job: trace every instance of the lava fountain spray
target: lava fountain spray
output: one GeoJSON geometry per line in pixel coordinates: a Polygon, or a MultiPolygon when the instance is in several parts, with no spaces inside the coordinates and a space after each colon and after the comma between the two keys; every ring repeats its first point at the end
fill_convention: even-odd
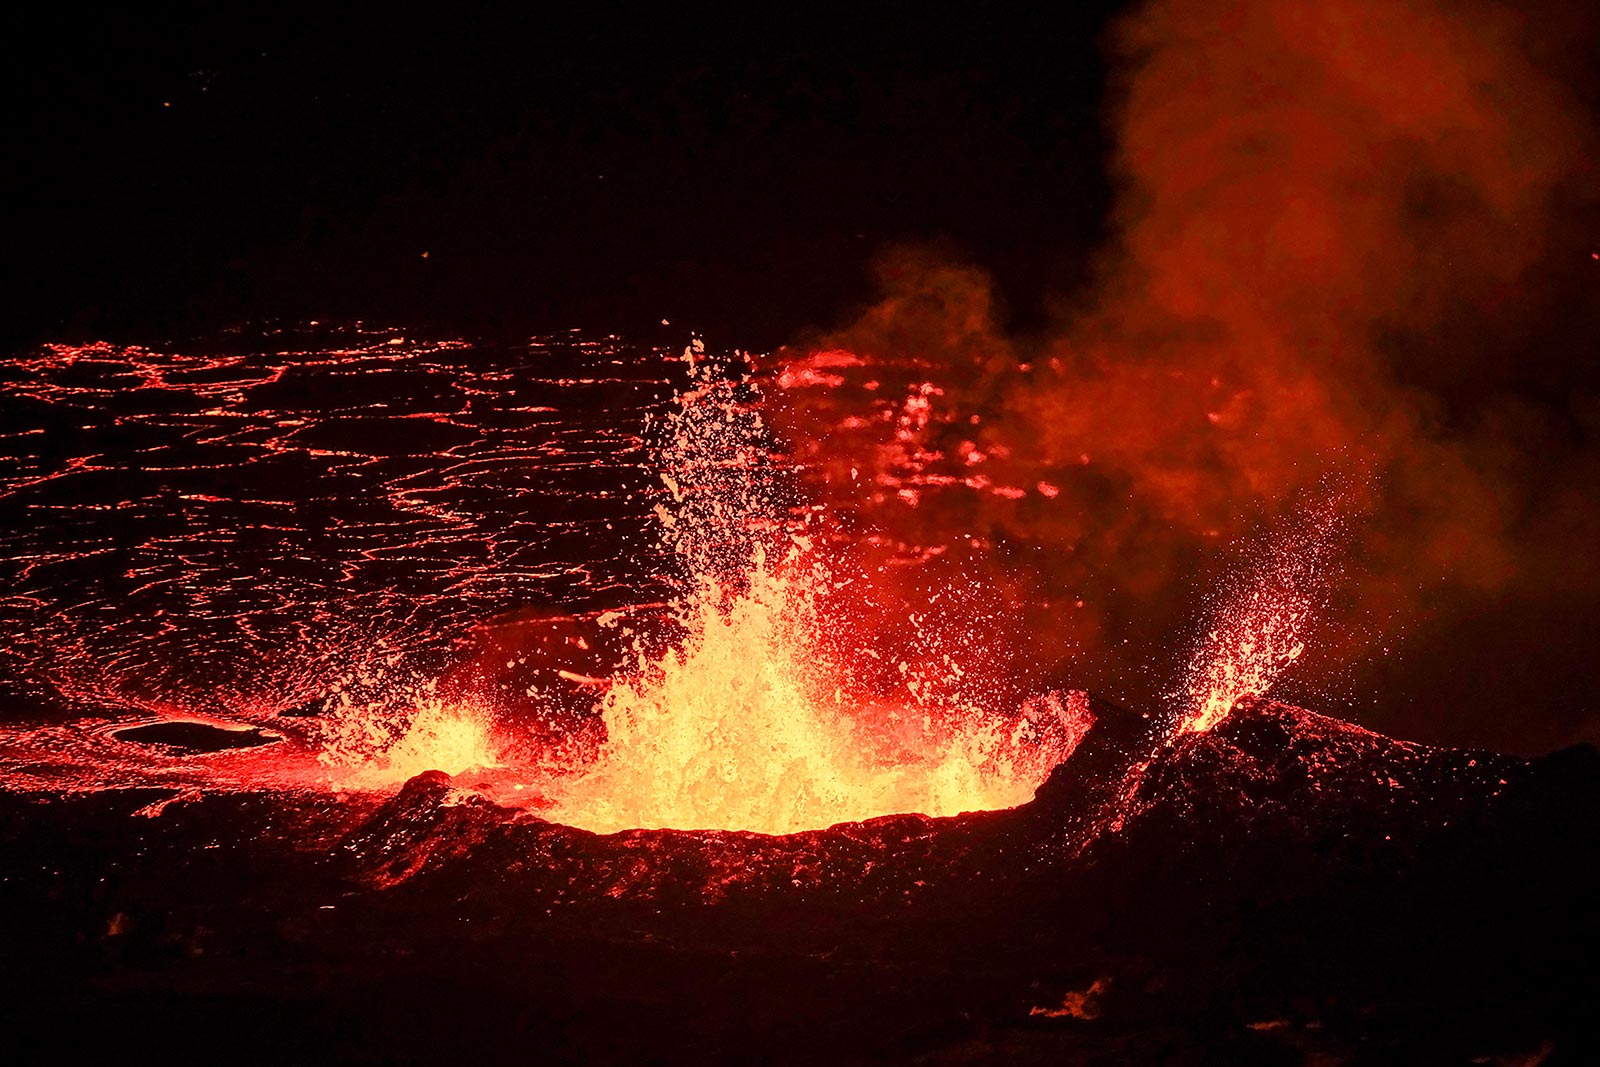
{"type": "Polygon", "coordinates": [[[853,683],[849,665],[827,638],[848,622],[827,616],[821,597],[835,579],[818,549],[782,505],[781,468],[773,459],[752,386],[695,345],[687,352],[693,380],[666,425],[657,459],[672,503],[659,506],[663,542],[681,571],[676,616],[686,636],[678,646],[654,656],[637,644],[633,671],[614,679],[601,704],[607,737],[591,764],[560,785],[548,818],[603,832],[635,827],[712,828],[784,833],[899,812],[944,815],[1023,804],[1050,768],[1067,756],[1090,724],[1086,705],[1049,696],[1003,715],[955,698],[947,679],[908,678],[909,701],[869,696],[853,683]]]}
{"type": "Polygon", "coordinates": [[[350,688],[338,694],[318,725],[321,748],[317,758],[328,770],[335,783],[343,788],[376,789],[395,786],[424,771],[441,770],[453,776],[470,770],[500,767],[500,749],[491,708],[478,702],[443,699],[432,682],[411,681],[399,685],[385,678],[378,696],[355,697],[350,688]]]}
{"type": "Polygon", "coordinates": [[[1206,733],[1226,718],[1238,700],[1264,695],[1289,666],[1301,657],[1315,612],[1326,596],[1337,569],[1337,553],[1347,523],[1337,495],[1310,507],[1300,523],[1283,529],[1267,540],[1262,557],[1220,588],[1214,600],[1205,631],[1188,664],[1180,694],[1182,702],[1177,733],[1206,733]]]}

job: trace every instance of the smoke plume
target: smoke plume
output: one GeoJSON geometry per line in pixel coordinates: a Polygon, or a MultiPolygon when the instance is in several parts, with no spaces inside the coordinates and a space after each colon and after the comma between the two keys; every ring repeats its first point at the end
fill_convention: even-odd
{"type": "MultiPolygon", "coordinates": [[[[908,597],[940,567],[981,572],[1035,639],[1027,658],[1047,672],[1133,700],[1161,699],[1194,629],[1197,593],[1246,561],[1268,535],[1337,485],[1352,535],[1342,579],[1300,668],[1302,685],[1348,690],[1386,677],[1380,660],[1397,637],[1413,638],[1412,670],[1448,676],[1449,633],[1472,646],[1480,619],[1514,620],[1526,608],[1551,625],[1600,603],[1600,577],[1592,561],[1600,402],[1573,345],[1594,342],[1586,324],[1559,306],[1595,282],[1577,224],[1593,217],[1590,129],[1547,44],[1561,29],[1497,5],[1369,0],[1323,4],[1156,0],[1120,20],[1109,37],[1123,74],[1114,91],[1116,227],[1091,290],[1063,297],[1060,327],[1042,336],[1009,336],[992,283],[981,268],[923,248],[894,249],[879,266],[883,298],[850,326],[783,352],[784,424],[843,522],[879,531],[864,565],[908,597]],[[932,569],[888,566],[909,553],[933,559],[932,569]]],[[[1581,701],[1557,710],[1545,731],[1516,738],[1488,723],[1453,727],[1442,682],[1432,710],[1401,722],[1396,706],[1368,709],[1378,724],[1434,739],[1546,746],[1583,730],[1581,701]]]]}

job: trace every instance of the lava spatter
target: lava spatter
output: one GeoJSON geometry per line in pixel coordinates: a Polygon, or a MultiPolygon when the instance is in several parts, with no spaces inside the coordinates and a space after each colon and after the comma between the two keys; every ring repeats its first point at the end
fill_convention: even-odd
{"type": "Polygon", "coordinates": [[[0,473],[0,507],[20,515],[4,610],[28,637],[4,650],[9,680],[52,695],[65,712],[56,725],[6,724],[0,746],[9,781],[87,788],[177,782],[187,787],[388,790],[425,769],[472,775],[499,798],[594,830],[649,826],[740,828],[782,832],[897,812],[947,813],[1021,805],[1088,727],[1072,700],[975,699],[971,664],[876,660],[827,594],[840,586],[788,483],[790,459],[766,429],[759,392],[737,365],[688,351],[689,382],[664,415],[669,383],[685,373],[675,356],[577,337],[535,339],[525,350],[414,340],[356,326],[328,333],[288,328],[197,355],[109,345],[51,346],[14,363],[1,383],[35,425],[8,435],[14,462],[0,473]],[[538,603],[567,612],[631,650],[608,661],[576,631],[565,637],[593,661],[572,670],[571,649],[520,649],[490,621],[538,603]],[[261,747],[191,755],[116,739],[116,729],[206,718],[283,738],[261,747]],[[654,633],[638,629],[647,614],[612,610],[657,602],[665,592],[677,605],[654,633]],[[61,456],[29,445],[46,430],[71,423],[61,456]],[[21,521],[53,509],[73,517],[69,524],[21,521]],[[537,662],[540,681],[512,687],[537,662]],[[582,691],[557,695],[549,678],[582,691]]]}
{"type": "Polygon", "coordinates": [[[1336,548],[1341,544],[1345,525],[1337,493],[1308,508],[1298,523],[1279,530],[1265,542],[1262,556],[1215,592],[1206,628],[1190,659],[1179,695],[1182,703],[1177,733],[1204,733],[1225,719],[1240,700],[1264,696],[1283,672],[1302,656],[1317,607],[1325,596],[1337,568],[1336,548]]]}
{"type": "Polygon", "coordinates": [[[395,786],[424,771],[441,771],[452,776],[471,770],[488,770],[502,766],[501,747],[492,709],[479,702],[442,699],[433,683],[420,683],[386,691],[381,699],[366,703],[342,700],[317,721],[316,736],[321,746],[317,760],[329,769],[334,782],[345,788],[379,788],[395,786]]]}
{"type": "Polygon", "coordinates": [[[1085,727],[1055,703],[1043,719],[1016,712],[1000,715],[944,696],[938,679],[918,678],[909,701],[867,697],[824,638],[846,621],[828,617],[821,598],[834,579],[815,544],[784,517],[780,476],[749,385],[713,361],[699,359],[693,387],[682,394],[658,454],[673,504],[659,507],[664,542],[678,560],[685,591],[676,608],[687,639],[661,656],[640,655],[633,676],[617,678],[601,702],[607,737],[592,765],[561,786],[550,818],[603,832],[636,827],[743,829],[783,833],[898,812],[944,815],[1024,804],[1050,769],[1066,757],[1085,727]]]}

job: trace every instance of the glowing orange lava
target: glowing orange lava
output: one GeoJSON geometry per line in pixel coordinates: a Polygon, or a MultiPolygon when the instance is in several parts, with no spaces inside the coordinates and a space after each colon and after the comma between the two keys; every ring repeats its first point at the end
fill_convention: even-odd
{"type": "Polygon", "coordinates": [[[826,623],[817,610],[815,592],[826,572],[805,566],[798,551],[779,569],[758,561],[746,592],[731,597],[709,583],[694,603],[687,642],[641,669],[640,677],[616,681],[603,700],[608,739],[595,767],[568,783],[548,818],[602,832],[638,827],[717,828],[786,833],[891,813],[916,812],[938,816],[1024,804],[1050,769],[1068,754],[1089,724],[1085,708],[1045,700],[1008,719],[952,703],[867,703],[846,694],[840,671],[816,640],[826,623]]]}
{"type": "Polygon", "coordinates": [[[335,783],[346,788],[378,788],[397,785],[426,770],[440,770],[455,776],[469,770],[497,768],[502,765],[489,709],[478,704],[447,702],[437,696],[430,685],[408,692],[409,699],[387,706],[340,703],[319,723],[322,746],[317,760],[328,767],[335,783]]]}
{"type": "Polygon", "coordinates": [[[665,540],[692,577],[678,612],[688,636],[679,647],[653,658],[641,654],[635,676],[617,678],[602,701],[607,740],[589,768],[554,785],[550,818],[601,832],[639,827],[716,828],[785,833],[893,813],[949,814],[1014,806],[1026,801],[1049,770],[1068,755],[1088,726],[1086,709],[1050,699],[1002,717],[944,696],[939,679],[908,678],[911,701],[886,702],[854,692],[847,668],[828,653],[822,635],[839,625],[818,608],[831,577],[804,537],[791,533],[783,561],[769,563],[767,547],[783,527],[771,497],[771,471],[763,463],[761,420],[719,368],[702,363],[694,389],[681,396],[670,438],[661,452],[662,476],[674,506],[658,508],[665,540]]]}
{"type": "Polygon", "coordinates": [[[1185,703],[1177,733],[1204,733],[1225,719],[1239,700],[1264,695],[1284,671],[1301,656],[1315,608],[1333,573],[1334,549],[1344,528],[1338,494],[1312,507],[1299,526],[1282,530],[1269,543],[1255,570],[1221,592],[1210,625],[1190,661],[1182,693],[1185,703]]]}
{"type": "Polygon", "coordinates": [[[1271,589],[1255,589],[1233,604],[1224,618],[1206,634],[1202,651],[1192,665],[1186,691],[1190,708],[1180,727],[1180,732],[1204,733],[1222,721],[1241,698],[1264,695],[1281,672],[1299,657],[1305,648],[1300,632],[1309,614],[1309,605],[1300,598],[1271,589]]]}
{"type": "MultiPolygon", "coordinates": [[[[524,661],[514,648],[437,679],[407,655],[408,643],[354,613],[336,632],[365,636],[331,644],[338,674],[307,681],[286,670],[271,686],[257,684],[191,701],[164,698],[163,685],[183,697],[182,677],[166,680],[165,643],[134,648],[163,670],[106,670],[101,655],[82,654],[49,675],[58,690],[87,706],[110,706],[138,713],[0,730],[0,780],[86,789],[129,787],[386,791],[427,770],[467,776],[496,800],[602,833],[629,828],[734,829],[780,834],[904,812],[940,816],[1019,805],[1072,750],[1093,722],[1086,697],[1048,694],[1019,706],[1011,688],[984,682],[983,648],[961,655],[960,627],[920,623],[910,604],[896,635],[905,651],[879,651],[880,628],[855,618],[840,589],[870,586],[859,569],[835,575],[825,543],[806,523],[813,510],[792,498],[784,452],[764,426],[760,395],[747,376],[710,358],[698,344],[687,353],[691,379],[670,415],[653,423],[651,466],[659,484],[614,505],[616,516],[654,506],[675,611],[660,633],[658,612],[604,611],[591,617],[619,640],[574,670],[549,648],[549,673],[599,695],[597,707],[540,688],[499,684],[524,661]],[[263,731],[259,746],[216,743],[219,751],[190,751],[172,743],[209,726],[216,733],[263,731]],[[621,672],[608,674],[631,636],[634,643],[621,672]]],[[[372,554],[439,566],[464,587],[476,572],[454,570],[454,554],[471,546],[400,521],[402,540],[372,554]]],[[[111,370],[181,380],[166,356],[96,349],[51,356],[49,367],[104,355],[111,370]]],[[[587,440],[594,455],[634,466],[639,437],[610,435],[587,440]]],[[[451,528],[476,528],[407,488],[390,494],[451,528]]],[[[208,648],[166,617],[166,608],[145,613],[200,660],[208,648]]],[[[254,615],[246,614],[244,650],[258,660],[254,615]]],[[[622,382],[665,387],[654,366],[622,382]]],[[[269,384],[288,372],[278,361],[254,374],[269,384]]],[[[374,343],[375,360],[404,350],[392,339],[374,343]]],[[[903,417],[912,428],[927,406],[908,399],[903,417]]],[[[526,407],[507,396],[506,422],[519,422],[526,407]]],[[[230,537],[254,529],[230,516],[230,537]]],[[[273,447],[299,456],[302,445],[280,441],[273,447]]],[[[204,584],[184,569],[184,590],[204,584]]],[[[46,666],[61,662],[53,644],[46,666]]]]}

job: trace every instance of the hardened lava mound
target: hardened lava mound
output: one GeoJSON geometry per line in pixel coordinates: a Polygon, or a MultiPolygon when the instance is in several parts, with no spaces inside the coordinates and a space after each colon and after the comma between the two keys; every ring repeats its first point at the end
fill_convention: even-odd
{"type": "Polygon", "coordinates": [[[790,835],[654,829],[597,835],[504,807],[441,773],[420,774],[387,800],[297,793],[191,794],[152,790],[6,794],[3,847],[7,924],[7,1011],[77,1055],[117,1048],[122,1059],[182,1058],[226,1046],[245,1062],[386,1062],[451,1057],[593,1062],[919,1059],[925,1062],[1371,1062],[1586,1055],[1597,928],[1582,874],[1600,827],[1600,755],[1587,746],[1532,760],[1410,745],[1284,703],[1250,701],[1206,733],[1170,734],[1158,721],[1095,701],[1095,725],[1027,805],[939,819],[903,814],[790,835]]]}

